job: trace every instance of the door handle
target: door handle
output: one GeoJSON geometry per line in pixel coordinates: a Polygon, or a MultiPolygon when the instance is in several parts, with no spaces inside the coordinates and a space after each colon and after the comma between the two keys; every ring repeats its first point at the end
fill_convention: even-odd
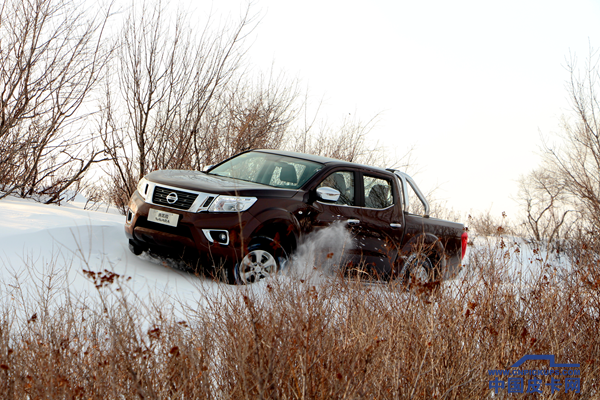
{"type": "Polygon", "coordinates": [[[349,219],[345,222],[349,223],[347,224],[356,225],[360,223],[360,220],[356,219],[349,219]]]}
{"type": "Polygon", "coordinates": [[[402,224],[398,223],[390,223],[390,227],[395,228],[402,228],[402,224]]]}

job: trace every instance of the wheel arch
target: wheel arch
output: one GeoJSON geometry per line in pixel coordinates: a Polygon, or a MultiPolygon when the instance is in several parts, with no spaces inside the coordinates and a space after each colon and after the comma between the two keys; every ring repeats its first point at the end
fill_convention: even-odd
{"type": "Polygon", "coordinates": [[[282,247],[289,256],[297,247],[299,239],[299,229],[295,226],[294,222],[289,219],[281,218],[271,218],[259,224],[249,237],[248,247],[252,246],[253,242],[259,240],[263,240],[267,238],[271,239],[282,247]]]}

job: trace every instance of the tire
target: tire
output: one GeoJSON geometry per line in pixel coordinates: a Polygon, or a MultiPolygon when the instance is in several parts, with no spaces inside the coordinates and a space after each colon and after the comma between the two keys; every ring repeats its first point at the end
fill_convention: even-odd
{"type": "Polygon", "coordinates": [[[433,280],[434,270],[432,261],[425,253],[414,253],[409,256],[405,262],[399,275],[399,278],[405,280],[406,284],[413,282],[418,283],[428,283],[433,280]]]}
{"type": "Polygon", "coordinates": [[[242,260],[235,265],[232,271],[228,275],[228,282],[243,285],[255,283],[275,274],[279,271],[283,262],[286,258],[286,254],[282,247],[270,238],[258,238],[252,242],[242,260]]]}
{"type": "Polygon", "coordinates": [[[144,250],[145,249],[134,242],[134,241],[130,239],[129,242],[128,246],[130,251],[135,255],[137,256],[141,255],[144,250]]]}

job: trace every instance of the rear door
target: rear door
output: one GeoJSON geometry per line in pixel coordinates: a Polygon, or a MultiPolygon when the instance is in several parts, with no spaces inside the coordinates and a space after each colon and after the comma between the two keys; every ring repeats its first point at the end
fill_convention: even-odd
{"type": "Polygon", "coordinates": [[[358,209],[356,217],[359,221],[356,225],[356,232],[357,244],[362,263],[368,273],[375,275],[386,275],[391,272],[398,253],[403,231],[403,214],[401,210],[401,203],[396,181],[393,177],[381,174],[367,172],[360,174],[360,202],[362,206],[358,209]]]}

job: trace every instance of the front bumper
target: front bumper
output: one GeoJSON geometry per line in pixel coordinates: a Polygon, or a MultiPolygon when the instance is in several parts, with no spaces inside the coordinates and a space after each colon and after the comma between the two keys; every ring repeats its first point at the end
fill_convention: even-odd
{"type": "Polygon", "coordinates": [[[245,252],[244,246],[248,244],[246,239],[259,226],[258,221],[247,212],[238,213],[222,212],[189,212],[147,203],[136,190],[130,200],[129,211],[125,225],[125,233],[127,237],[140,247],[171,255],[189,257],[198,259],[203,266],[224,265],[229,265],[237,262],[245,252]],[[178,214],[179,218],[176,228],[148,221],[148,213],[151,208],[178,214]],[[211,240],[210,231],[227,233],[227,240],[220,244],[218,240],[211,240]]]}

